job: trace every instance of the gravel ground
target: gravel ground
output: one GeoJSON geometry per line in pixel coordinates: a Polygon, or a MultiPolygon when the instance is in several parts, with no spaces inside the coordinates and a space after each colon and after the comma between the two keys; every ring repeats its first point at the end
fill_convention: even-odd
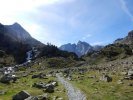
{"type": "Polygon", "coordinates": [[[72,86],[72,84],[67,81],[62,77],[58,74],[56,74],[56,76],[58,79],[58,81],[62,83],[67,91],[67,93],[69,100],[86,100],[86,96],[79,90],[72,86]]]}

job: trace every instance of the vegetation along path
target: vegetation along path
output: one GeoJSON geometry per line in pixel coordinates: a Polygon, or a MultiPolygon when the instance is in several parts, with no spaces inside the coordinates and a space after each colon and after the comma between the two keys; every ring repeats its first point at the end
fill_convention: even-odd
{"type": "Polygon", "coordinates": [[[67,81],[62,77],[58,74],[56,74],[56,76],[58,79],[64,86],[66,88],[69,100],[86,100],[86,96],[79,90],[72,86],[72,84],[67,81]]]}

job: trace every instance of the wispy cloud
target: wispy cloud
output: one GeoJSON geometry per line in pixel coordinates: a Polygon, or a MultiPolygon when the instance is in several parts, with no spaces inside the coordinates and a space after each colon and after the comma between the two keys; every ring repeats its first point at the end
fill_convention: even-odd
{"type": "Polygon", "coordinates": [[[133,22],[133,15],[128,8],[126,4],[126,1],[124,0],[120,0],[121,6],[123,10],[131,19],[133,22]]]}
{"type": "Polygon", "coordinates": [[[99,41],[93,43],[89,43],[94,46],[95,45],[105,45],[105,42],[99,41]]]}
{"type": "Polygon", "coordinates": [[[82,40],[85,40],[91,37],[93,35],[89,34],[85,35],[87,36],[82,37],[82,40]]]}

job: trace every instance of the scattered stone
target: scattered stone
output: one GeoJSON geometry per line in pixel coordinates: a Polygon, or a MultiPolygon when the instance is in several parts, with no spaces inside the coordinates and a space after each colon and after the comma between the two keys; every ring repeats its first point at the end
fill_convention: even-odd
{"type": "Polygon", "coordinates": [[[125,72],[121,72],[121,75],[127,75],[129,73],[125,72]]]}
{"type": "Polygon", "coordinates": [[[13,100],[24,100],[32,96],[27,92],[23,90],[24,91],[22,91],[17,94],[13,96],[13,100]]]}
{"type": "Polygon", "coordinates": [[[118,80],[117,83],[118,84],[123,84],[122,80],[118,80]]]}
{"type": "Polygon", "coordinates": [[[39,83],[34,83],[33,86],[34,87],[42,89],[40,88],[46,88],[46,83],[41,82],[39,83]]]}
{"type": "Polygon", "coordinates": [[[22,77],[27,77],[29,75],[27,74],[23,74],[22,77]]]}
{"type": "Polygon", "coordinates": [[[39,100],[38,97],[33,97],[31,96],[25,99],[23,100],[39,100]]]}
{"type": "Polygon", "coordinates": [[[63,100],[63,98],[59,98],[56,100],[63,100]]]}
{"type": "Polygon", "coordinates": [[[128,83],[128,86],[133,86],[133,83],[128,83]]]}
{"type": "Polygon", "coordinates": [[[38,75],[34,75],[33,74],[32,79],[37,78],[44,79],[46,76],[46,74],[40,73],[38,75]]]}
{"type": "Polygon", "coordinates": [[[96,78],[95,74],[94,76],[88,76],[88,78],[96,78]]]}
{"type": "Polygon", "coordinates": [[[102,75],[100,78],[101,81],[110,82],[112,81],[112,78],[107,75],[102,75]]]}
{"type": "Polygon", "coordinates": [[[53,100],[56,100],[58,97],[57,96],[53,96],[53,100]]]}
{"type": "Polygon", "coordinates": [[[45,92],[52,93],[54,92],[54,86],[53,85],[49,85],[46,89],[45,92]]]}
{"type": "Polygon", "coordinates": [[[95,85],[95,83],[91,83],[91,85],[95,85]]]}
{"type": "Polygon", "coordinates": [[[48,100],[48,94],[42,94],[44,95],[40,95],[38,96],[39,100],[48,100]]]}
{"type": "Polygon", "coordinates": [[[7,74],[3,76],[0,80],[0,82],[8,84],[12,81],[12,82],[16,82],[18,78],[14,75],[11,75],[7,74]]]}
{"type": "Polygon", "coordinates": [[[130,69],[128,72],[128,76],[132,79],[133,79],[133,69],[130,69]]]}
{"type": "Polygon", "coordinates": [[[2,90],[0,90],[0,95],[2,95],[6,94],[6,91],[2,90]]]}
{"type": "Polygon", "coordinates": [[[51,86],[54,87],[58,86],[58,83],[55,81],[49,81],[47,84],[42,82],[36,83],[33,84],[33,87],[36,87],[42,89],[49,89],[50,88],[51,90],[51,86]]]}
{"type": "Polygon", "coordinates": [[[130,69],[128,72],[127,76],[125,77],[124,78],[124,79],[129,80],[133,80],[133,69],[130,69]]]}
{"type": "Polygon", "coordinates": [[[54,81],[54,82],[51,83],[54,87],[59,85],[58,84],[58,83],[54,81]]]}
{"type": "Polygon", "coordinates": [[[67,78],[70,82],[72,79],[71,77],[67,77],[67,78]]]}

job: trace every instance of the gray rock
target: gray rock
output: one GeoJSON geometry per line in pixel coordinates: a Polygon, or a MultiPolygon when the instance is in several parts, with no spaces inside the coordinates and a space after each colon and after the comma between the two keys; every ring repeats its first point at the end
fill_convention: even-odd
{"type": "Polygon", "coordinates": [[[12,81],[14,82],[18,81],[16,80],[19,78],[14,75],[11,75],[7,74],[3,76],[0,80],[0,82],[8,84],[12,81]]]}
{"type": "Polygon", "coordinates": [[[54,87],[59,85],[58,84],[56,81],[55,81],[51,83],[54,87]]]}
{"type": "Polygon", "coordinates": [[[46,83],[41,82],[39,83],[35,83],[34,82],[33,87],[40,88],[46,88],[46,83]]]}
{"type": "Polygon", "coordinates": [[[127,72],[121,72],[121,75],[127,75],[127,72]]]}
{"type": "Polygon", "coordinates": [[[40,95],[38,96],[39,100],[48,100],[48,94],[42,94],[44,95],[40,95]]]}
{"type": "Polygon", "coordinates": [[[133,70],[131,68],[128,72],[128,76],[133,76],[133,70]]]}
{"type": "Polygon", "coordinates": [[[128,86],[133,86],[133,83],[128,83],[128,86]]]}
{"type": "Polygon", "coordinates": [[[38,97],[33,97],[31,96],[25,99],[23,100],[39,100],[38,97]]]}
{"type": "Polygon", "coordinates": [[[53,85],[49,85],[46,89],[45,92],[52,93],[54,92],[54,86],[53,85]]]}
{"type": "Polygon", "coordinates": [[[13,96],[13,100],[24,100],[32,96],[27,92],[23,90],[24,91],[22,91],[17,94],[13,96]]]}
{"type": "Polygon", "coordinates": [[[118,84],[123,84],[122,80],[118,80],[117,83],[118,84]]]}
{"type": "Polygon", "coordinates": [[[0,95],[2,95],[6,94],[6,91],[2,90],[0,90],[0,95]]]}
{"type": "Polygon", "coordinates": [[[44,79],[46,76],[46,74],[40,73],[38,75],[34,75],[33,74],[32,79],[37,78],[44,79]]]}
{"type": "Polygon", "coordinates": [[[129,80],[133,80],[133,69],[130,69],[128,72],[127,76],[123,78],[129,80]]]}
{"type": "Polygon", "coordinates": [[[95,74],[94,76],[88,76],[88,78],[96,78],[95,74]]]}
{"type": "Polygon", "coordinates": [[[112,81],[112,78],[107,75],[102,75],[100,78],[101,81],[110,82],[112,81]]]}

